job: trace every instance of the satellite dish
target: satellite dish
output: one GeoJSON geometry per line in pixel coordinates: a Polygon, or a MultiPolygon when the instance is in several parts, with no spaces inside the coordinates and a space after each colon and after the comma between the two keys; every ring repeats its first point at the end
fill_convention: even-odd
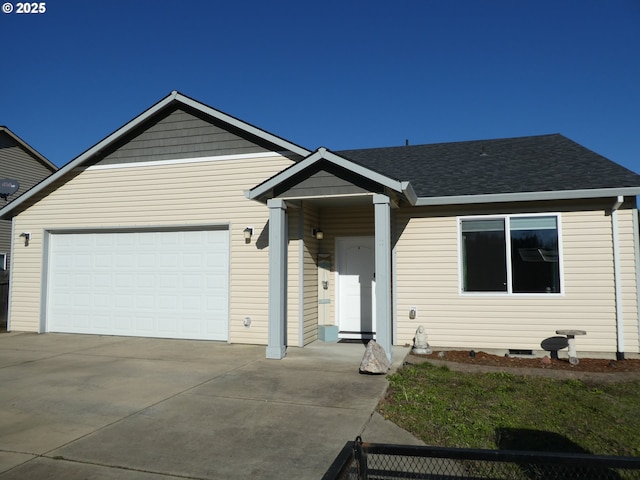
{"type": "Polygon", "coordinates": [[[0,196],[6,201],[8,196],[12,195],[18,191],[19,187],[19,181],[12,179],[8,179],[0,179],[0,196]]]}

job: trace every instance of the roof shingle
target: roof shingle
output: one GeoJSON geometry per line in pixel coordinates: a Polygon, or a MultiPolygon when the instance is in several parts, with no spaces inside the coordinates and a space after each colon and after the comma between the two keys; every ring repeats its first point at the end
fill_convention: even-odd
{"type": "Polygon", "coordinates": [[[336,154],[398,180],[410,181],[418,197],[434,197],[468,195],[476,195],[633,187],[640,187],[640,176],[620,165],[559,134],[538,136],[394,147],[340,151],[336,154]]]}

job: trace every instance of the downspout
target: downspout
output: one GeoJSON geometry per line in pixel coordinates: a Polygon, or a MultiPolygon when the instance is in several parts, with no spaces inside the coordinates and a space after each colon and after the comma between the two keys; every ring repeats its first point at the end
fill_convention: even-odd
{"type": "MultiPolygon", "coordinates": [[[[633,234],[634,256],[635,261],[634,263],[636,290],[636,313],[637,331],[640,332],[640,237],[640,230],[638,214],[638,208],[634,207],[632,213],[633,234]]],[[[636,352],[640,352],[640,337],[639,341],[636,345],[636,352]]]]}
{"type": "Polygon", "coordinates": [[[618,210],[624,201],[624,196],[618,196],[615,203],[612,207],[611,212],[612,231],[613,251],[614,275],[616,314],[617,342],[617,349],[616,356],[617,360],[624,360],[624,354],[623,310],[622,293],[620,259],[619,234],[618,229],[618,210]]]}

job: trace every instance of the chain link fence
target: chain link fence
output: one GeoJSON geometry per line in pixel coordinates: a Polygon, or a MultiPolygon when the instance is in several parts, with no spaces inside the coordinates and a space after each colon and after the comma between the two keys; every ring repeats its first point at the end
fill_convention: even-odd
{"type": "Polygon", "coordinates": [[[363,443],[359,437],[355,441],[347,443],[324,476],[322,480],[369,480],[422,479],[443,480],[462,479],[521,480],[525,479],[546,480],[605,480],[640,479],[640,457],[621,457],[578,454],[497,450],[463,449],[422,446],[409,446],[363,443]]]}

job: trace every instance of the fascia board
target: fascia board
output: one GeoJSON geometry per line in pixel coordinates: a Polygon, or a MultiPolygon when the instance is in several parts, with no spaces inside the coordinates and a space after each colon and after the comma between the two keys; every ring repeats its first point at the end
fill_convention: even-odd
{"type": "Polygon", "coordinates": [[[327,160],[331,162],[355,173],[387,187],[397,192],[403,192],[403,182],[391,178],[376,172],[342,157],[332,152],[325,150],[323,156],[327,160]]]}
{"type": "Polygon", "coordinates": [[[172,93],[145,111],[123,126],[68,163],[50,176],[9,204],[4,208],[0,209],[0,218],[4,219],[9,217],[11,212],[41,191],[75,168],[80,166],[91,157],[102,150],[113,142],[132,130],[172,102],[176,92],[172,93]]]}
{"type": "Polygon", "coordinates": [[[305,158],[299,162],[292,165],[269,179],[253,188],[245,192],[245,197],[252,200],[257,199],[280,183],[290,178],[303,170],[322,158],[320,150],[318,150],[306,158],[305,158]]]}
{"type": "Polygon", "coordinates": [[[418,200],[418,198],[410,182],[406,181],[402,183],[402,190],[405,196],[411,205],[415,205],[418,200]]]}
{"type": "Polygon", "coordinates": [[[282,138],[267,132],[261,129],[199,102],[175,91],[175,98],[182,103],[220,120],[241,130],[272,143],[292,152],[304,157],[311,153],[309,150],[294,144],[282,138]]]}
{"type": "Polygon", "coordinates": [[[622,187],[624,188],[571,190],[565,191],[533,192],[522,192],[503,194],[469,195],[434,197],[420,197],[414,205],[419,206],[458,205],[467,204],[494,203],[504,203],[530,201],[563,200],[581,199],[615,197],[620,196],[633,196],[640,195],[640,187],[622,187]]]}
{"type": "Polygon", "coordinates": [[[270,179],[248,191],[245,192],[245,196],[249,199],[256,199],[282,182],[287,180],[317,162],[323,159],[357,174],[388,187],[398,192],[403,192],[403,183],[385,176],[354,163],[321,147],[308,157],[284,170],[270,179]]]}

